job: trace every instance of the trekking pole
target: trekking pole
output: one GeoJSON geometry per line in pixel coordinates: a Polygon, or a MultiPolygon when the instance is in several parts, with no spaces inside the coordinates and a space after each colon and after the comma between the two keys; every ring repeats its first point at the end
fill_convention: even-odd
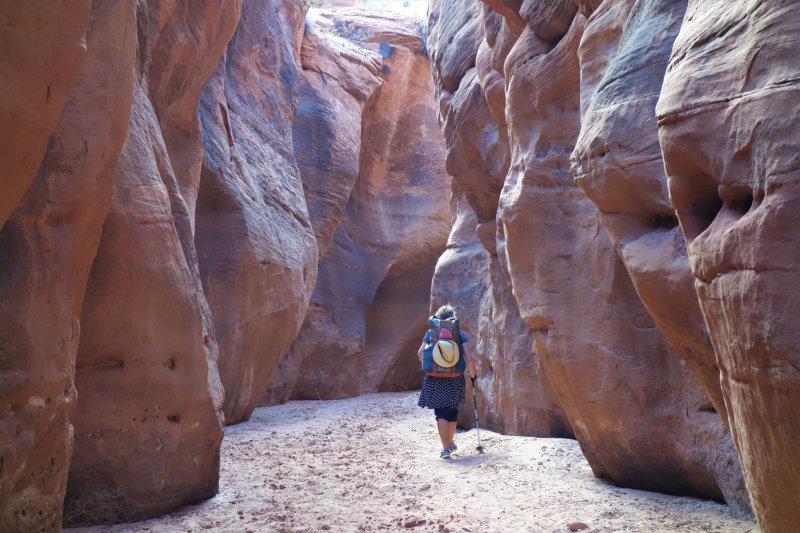
{"type": "Polygon", "coordinates": [[[475,417],[476,428],[478,444],[476,450],[480,453],[484,453],[484,449],[480,442],[480,433],[478,421],[478,416],[476,395],[475,382],[475,377],[471,375],[471,379],[473,391],[473,401],[475,417]]]}

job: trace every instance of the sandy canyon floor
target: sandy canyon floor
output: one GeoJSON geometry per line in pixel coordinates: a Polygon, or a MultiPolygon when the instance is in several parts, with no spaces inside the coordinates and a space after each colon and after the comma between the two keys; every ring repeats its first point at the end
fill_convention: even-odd
{"type": "Polygon", "coordinates": [[[227,428],[222,447],[220,493],[212,499],[161,518],[132,524],[67,530],[74,532],[313,532],[404,531],[427,532],[566,532],[587,525],[583,532],[758,532],[756,524],[734,518],[726,506],[710,501],[619,488],[593,476],[575,441],[505,436],[482,430],[480,434],[485,454],[476,452],[476,431],[459,432],[455,438],[459,448],[451,461],[439,459],[439,445],[432,411],[416,408],[418,393],[370,394],[348,400],[292,402],[286,405],[256,409],[249,422],[227,428]]]}

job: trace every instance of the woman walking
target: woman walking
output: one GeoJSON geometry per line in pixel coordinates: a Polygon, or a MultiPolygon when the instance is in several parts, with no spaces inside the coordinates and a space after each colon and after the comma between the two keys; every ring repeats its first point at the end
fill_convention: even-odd
{"type": "MultiPolygon", "coordinates": [[[[421,407],[434,409],[438,432],[443,448],[440,454],[441,459],[450,459],[457,446],[453,440],[457,424],[458,405],[465,402],[465,379],[463,373],[453,377],[438,377],[426,373],[424,379],[418,404],[421,407]]],[[[463,331],[459,331],[460,352],[465,361],[468,374],[471,378],[476,375],[474,362],[471,358],[466,344],[468,340],[466,335],[463,331]]],[[[422,364],[424,350],[435,341],[433,331],[427,330],[418,351],[418,358],[422,364]]],[[[455,316],[455,311],[450,305],[444,305],[433,315],[442,322],[455,316]]]]}

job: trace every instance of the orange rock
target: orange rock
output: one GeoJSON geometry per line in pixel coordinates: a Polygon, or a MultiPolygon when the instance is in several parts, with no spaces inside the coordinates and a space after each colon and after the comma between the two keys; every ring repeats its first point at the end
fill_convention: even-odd
{"type": "MultiPolygon", "coordinates": [[[[39,172],[0,231],[0,375],[0,405],[4,406],[0,431],[0,522],[4,531],[60,530],[69,462],[73,447],[73,429],[70,422],[75,406],[74,369],[80,330],[80,309],[103,222],[110,205],[116,160],[125,137],[125,126],[131,103],[135,47],[134,1],[93,5],[86,40],[86,58],[81,67],[81,37],[88,12],[83,3],[63,2],[54,7],[47,3],[18,3],[3,7],[4,21],[13,21],[20,9],[32,18],[16,30],[30,33],[25,38],[37,42],[27,57],[20,49],[14,52],[36,71],[17,73],[23,81],[36,72],[63,80],[51,85],[51,100],[45,103],[45,85],[28,87],[29,96],[37,102],[37,127],[54,128],[44,160],[27,124],[3,124],[2,134],[17,135],[30,151],[24,160],[39,172]],[[60,59],[45,59],[40,45],[59,54],[60,59]]],[[[35,134],[46,137],[51,133],[42,129],[35,134]]],[[[24,178],[22,167],[17,177],[24,178]]]]}
{"type": "Polygon", "coordinates": [[[3,0],[0,5],[3,16],[0,26],[0,40],[3,44],[3,53],[0,62],[2,81],[0,88],[0,166],[3,170],[0,174],[0,228],[5,223],[36,175],[72,86],[78,80],[86,54],[86,34],[91,4],[90,0],[54,0],[31,2],[3,0]]]}
{"type": "Polygon", "coordinates": [[[225,391],[224,410],[226,425],[246,421],[264,394],[282,355],[288,350],[301,325],[317,276],[318,253],[292,144],[292,125],[299,86],[300,39],[303,33],[305,9],[301,3],[285,4],[267,1],[243,3],[242,21],[202,95],[201,110],[205,154],[202,162],[197,206],[195,242],[203,288],[213,315],[219,351],[219,376],[225,391]]]}
{"type": "Polygon", "coordinates": [[[709,402],[698,395],[695,435],[706,435],[703,440],[719,441],[719,445],[696,452],[706,455],[702,462],[711,466],[715,478],[731,508],[740,516],[751,516],[752,512],[734,446],[726,427],[727,411],[720,386],[719,372],[695,291],[683,236],[670,202],[659,144],[654,109],[660,92],[667,60],[686,8],[685,2],[649,1],[639,3],[627,19],[616,22],[616,28],[624,28],[619,46],[604,26],[596,24],[583,37],[579,51],[582,71],[582,127],[572,158],[572,169],[577,182],[600,209],[601,219],[629,274],[639,296],[668,342],[689,365],[709,396],[709,402]]]}
{"type": "Polygon", "coordinates": [[[139,3],[103,28],[115,36],[126,23],[138,38],[133,106],[127,119],[127,137],[117,164],[112,202],[92,268],[81,315],[81,334],[77,360],[76,382],[79,398],[75,419],[75,445],[65,502],[65,522],[72,525],[135,520],[156,516],[216,494],[218,481],[222,391],[216,369],[217,348],[211,315],[200,284],[191,218],[199,176],[202,142],[196,110],[200,95],[239,19],[239,5],[235,2],[198,8],[191,3],[139,3]]]}
{"type": "Polygon", "coordinates": [[[685,236],[695,285],[720,370],[722,391],[732,432],[760,528],[765,532],[794,531],[800,518],[800,448],[796,445],[800,423],[800,359],[796,350],[800,301],[795,290],[800,256],[796,242],[800,193],[800,169],[796,147],[800,141],[797,111],[800,43],[795,37],[800,8],[798,2],[750,1],[735,5],[712,1],[701,6],[690,2],[666,72],[657,111],[660,141],[672,200],[685,236]]]}
{"type": "Polygon", "coordinates": [[[423,51],[423,42],[417,21],[368,11],[344,9],[321,15],[309,28],[302,61],[314,72],[306,72],[295,130],[295,144],[314,226],[322,250],[318,281],[301,331],[273,379],[264,403],[274,403],[293,399],[331,399],[384,390],[405,390],[419,386],[421,379],[415,354],[426,324],[431,279],[436,259],[444,248],[450,224],[448,205],[450,186],[444,167],[444,148],[436,121],[430,65],[423,51]],[[330,136],[326,132],[348,123],[355,131],[361,123],[360,135],[342,132],[330,136]],[[369,98],[369,87],[374,87],[376,73],[380,72],[380,85],[369,98]],[[342,181],[332,185],[330,172],[342,181]],[[325,72],[325,86],[316,71],[325,72]]]}
{"type": "MultiPolygon", "coordinates": [[[[508,12],[509,3],[495,2],[504,18],[482,8],[484,39],[475,56],[477,81],[469,68],[452,68],[467,63],[475,48],[457,41],[470,34],[462,28],[435,28],[443,19],[436,2],[431,4],[431,34],[439,37],[428,42],[440,92],[439,105],[448,146],[448,167],[478,215],[477,234],[487,250],[496,251],[520,311],[532,333],[531,356],[538,359],[595,473],[621,484],[670,492],[691,492],[716,498],[729,497],[733,505],[747,499],[738,477],[730,439],[724,447],[725,428],[695,376],[664,339],[640,298],[602,223],[596,206],[573,181],[569,159],[593,94],[617,52],[617,45],[634,4],[633,0],[611,2],[554,2],[522,3],[517,14],[508,12]],[[503,136],[493,133],[492,128],[505,128],[509,155],[496,215],[485,198],[494,199],[495,179],[487,162],[494,156],[484,138],[501,148],[503,136]],[[499,74],[504,78],[504,98],[499,97],[499,74]],[[517,28],[518,13],[527,24],[520,32],[517,28]],[[467,97],[483,89],[485,100],[467,97]],[[455,167],[450,161],[481,161],[455,167]],[[490,223],[497,228],[493,239],[490,234],[490,223]],[[503,119],[496,110],[504,102],[503,119]]],[[[501,329],[492,326],[495,314],[479,325],[484,347],[503,335],[501,329]]],[[[500,391],[509,384],[497,384],[499,403],[522,401],[515,393],[500,391]]],[[[515,426],[507,418],[514,408],[497,408],[507,426],[515,426]]],[[[483,360],[479,366],[495,372],[502,364],[483,360]]],[[[543,396],[524,401],[544,402],[543,396]]],[[[502,363],[514,358],[506,352],[502,363]]]]}

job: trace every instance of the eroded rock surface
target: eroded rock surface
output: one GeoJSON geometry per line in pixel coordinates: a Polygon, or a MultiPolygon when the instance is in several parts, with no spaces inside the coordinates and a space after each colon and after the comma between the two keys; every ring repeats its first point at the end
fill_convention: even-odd
{"type": "MultiPolygon", "coordinates": [[[[0,522],[3,531],[60,531],[67,474],[73,447],[73,429],[70,423],[75,407],[74,369],[81,326],[79,318],[90,268],[98,247],[103,221],[110,206],[117,157],[125,139],[127,119],[131,105],[136,42],[134,1],[95,4],[88,19],[85,59],[82,66],[76,63],[79,55],[74,16],[86,23],[86,6],[73,2],[54,7],[44,3],[16,3],[2,7],[11,22],[20,9],[40,23],[44,20],[49,34],[38,35],[30,25],[17,26],[17,31],[32,32],[24,37],[58,53],[58,59],[41,57],[38,45],[32,47],[31,56],[4,56],[3,60],[32,59],[22,66],[35,69],[21,74],[25,97],[42,103],[34,132],[30,123],[9,124],[4,114],[2,136],[19,134],[25,145],[4,144],[4,153],[24,165],[3,167],[23,175],[26,164],[39,172],[0,230],[0,458],[0,522]],[[46,89],[37,75],[51,75],[60,81],[52,86],[51,99],[63,101],[60,117],[54,100],[44,104],[46,89]],[[66,82],[75,78],[70,68],[81,67],[68,96],[66,82]],[[65,24],[60,35],[48,13],[65,24]],[[48,135],[53,127],[47,152],[42,154],[48,135]]],[[[3,204],[16,190],[3,184],[3,204]]]]}
{"type": "Polygon", "coordinates": [[[800,65],[796,62],[800,48],[796,29],[800,14],[798,2],[741,2],[734,7],[726,2],[690,2],[669,62],[657,108],[660,141],[672,200],[686,239],[695,284],[720,369],[723,396],[755,512],[762,532],[793,530],[800,518],[797,431],[800,414],[800,362],[796,350],[800,301],[794,289],[798,273],[798,247],[794,244],[799,213],[800,173],[796,147],[800,141],[797,100],[800,93],[800,65]]]}
{"type": "Polygon", "coordinates": [[[75,419],[75,445],[65,503],[65,522],[72,525],[135,520],[155,516],[216,494],[218,481],[222,391],[216,369],[217,352],[211,315],[200,284],[191,219],[203,148],[196,108],[201,92],[239,21],[239,3],[208,4],[202,9],[190,2],[146,4],[140,2],[124,21],[138,27],[136,76],[126,138],[114,177],[114,194],[91,273],[81,315],[82,328],[77,360],[76,381],[79,397],[75,419]]]}
{"type": "Polygon", "coordinates": [[[30,2],[3,0],[0,5],[3,16],[0,26],[0,42],[4,43],[0,62],[0,126],[0,189],[0,228],[4,224],[35,177],[51,135],[55,129],[72,85],[78,80],[86,53],[86,32],[88,27],[91,4],[90,0],[57,0],[30,2]]]}
{"type": "Polygon", "coordinates": [[[448,204],[450,193],[449,180],[444,170],[444,148],[435,118],[430,65],[424,55],[419,21],[358,10],[343,10],[321,15],[321,20],[309,29],[317,48],[306,47],[303,55],[307,88],[301,94],[295,145],[321,251],[327,250],[320,264],[318,281],[301,331],[274,378],[264,402],[273,403],[291,399],[331,399],[383,390],[403,390],[419,386],[421,375],[417,370],[416,352],[427,315],[431,278],[436,260],[444,248],[450,224],[448,204]],[[319,192],[321,179],[331,180],[319,171],[324,152],[308,158],[309,141],[338,121],[361,122],[360,137],[330,137],[330,170],[342,179],[325,199],[319,192]],[[326,78],[330,89],[312,91],[316,70],[335,74],[326,78]],[[334,98],[347,107],[334,119],[328,111],[334,98]],[[375,86],[376,65],[380,68],[380,85],[370,97],[370,88],[375,86]],[[337,54],[352,58],[349,65],[336,58],[337,54]],[[338,225],[329,239],[330,226],[338,217],[338,225]],[[353,183],[353,169],[359,169],[353,183]],[[350,159],[358,154],[357,165],[350,159]]]}
{"type": "Polygon", "coordinates": [[[334,233],[359,175],[359,158],[362,142],[362,118],[365,106],[377,96],[376,91],[384,81],[381,75],[383,60],[379,49],[363,45],[337,33],[334,17],[313,13],[307,18],[301,51],[302,67],[297,111],[292,125],[294,150],[302,176],[303,188],[317,242],[320,262],[324,259],[330,247],[334,233]]]}
{"type": "Polygon", "coordinates": [[[225,392],[224,408],[226,424],[245,421],[261,399],[283,354],[289,349],[302,323],[317,276],[318,252],[304,197],[301,178],[293,152],[292,127],[299,84],[298,66],[305,10],[300,3],[279,7],[281,3],[270,1],[244,3],[241,22],[203,95],[201,109],[205,148],[196,213],[196,242],[202,281],[214,319],[219,351],[219,373],[225,392]]]}
{"type": "Polygon", "coordinates": [[[636,3],[625,23],[619,46],[608,46],[609,31],[586,32],[579,48],[582,71],[582,127],[572,159],[576,181],[600,209],[601,219],[633,282],[637,293],[668,342],[690,366],[709,395],[711,403],[700,409],[719,412],[720,417],[703,417],[706,427],[699,429],[720,436],[719,459],[712,461],[715,478],[732,509],[739,515],[753,515],[733,443],[726,431],[727,413],[719,382],[719,372],[694,289],[684,239],[669,199],[656,126],[655,109],[672,44],[680,28],[686,7],[686,2],[669,0],[643,0],[636,3]],[[598,79],[595,89],[585,102],[587,80],[598,79]],[[609,48],[617,53],[611,57],[596,50],[609,48]],[[602,62],[598,73],[598,55],[602,62]]]}
{"type": "Polygon", "coordinates": [[[483,40],[483,21],[480,2],[476,0],[462,0],[444,3],[434,0],[430,3],[427,46],[436,84],[436,95],[440,122],[445,136],[447,149],[446,169],[463,191],[481,223],[494,221],[500,191],[508,166],[507,136],[504,129],[497,126],[495,119],[502,120],[503,82],[486,62],[479,64],[479,46],[483,40]],[[487,100],[485,92],[492,96],[487,100]]]}
{"type": "MultiPolygon", "coordinates": [[[[488,250],[495,250],[526,323],[533,330],[534,350],[595,473],[621,484],[670,492],[691,492],[717,498],[724,496],[735,506],[743,494],[741,483],[736,484],[736,467],[726,466],[733,457],[733,447],[719,447],[727,432],[695,376],[665,340],[638,295],[602,224],[596,207],[573,180],[569,160],[591,98],[617,54],[617,44],[636,1],[488,3],[482,8],[484,41],[476,52],[476,77],[465,67],[461,78],[447,77],[437,58],[449,57],[440,50],[431,50],[432,63],[439,68],[440,113],[448,144],[448,161],[473,157],[485,162],[468,166],[465,194],[478,213],[478,235],[488,250]],[[463,127],[470,123],[485,125],[489,115],[497,129],[507,129],[508,163],[499,200],[494,238],[487,237],[490,220],[480,212],[480,197],[490,198],[497,179],[486,171],[489,151],[476,149],[478,142],[451,142],[460,135],[497,140],[495,147],[503,147],[503,136],[490,134],[491,127],[463,127]],[[484,94],[472,103],[462,104],[476,79],[484,94]],[[504,79],[504,98],[499,95],[500,77],[504,79]],[[504,115],[496,111],[503,103],[504,115]]],[[[457,48],[440,38],[435,45],[470,56],[475,48],[464,46],[457,48]]],[[[431,15],[432,35],[444,9],[433,3],[431,15]]],[[[681,19],[677,14],[658,31],[673,28],[681,19]]],[[[455,37],[462,27],[438,32],[455,37]]],[[[648,21],[649,32],[659,21],[642,17],[648,21]]]]}
{"type": "MultiPolygon", "coordinates": [[[[476,386],[480,423],[482,427],[508,434],[544,437],[572,437],[572,429],[547,379],[533,344],[533,333],[521,318],[507,278],[497,255],[488,252],[477,235],[477,216],[456,184],[451,202],[453,225],[446,250],[438,260],[432,284],[431,310],[447,303],[453,305],[458,314],[462,328],[468,335],[470,352],[475,359],[478,378],[476,386]]],[[[466,428],[475,427],[474,411],[468,407],[459,411],[459,423],[466,428]]],[[[467,402],[471,404],[472,385],[468,384],[467,402]]]]}

